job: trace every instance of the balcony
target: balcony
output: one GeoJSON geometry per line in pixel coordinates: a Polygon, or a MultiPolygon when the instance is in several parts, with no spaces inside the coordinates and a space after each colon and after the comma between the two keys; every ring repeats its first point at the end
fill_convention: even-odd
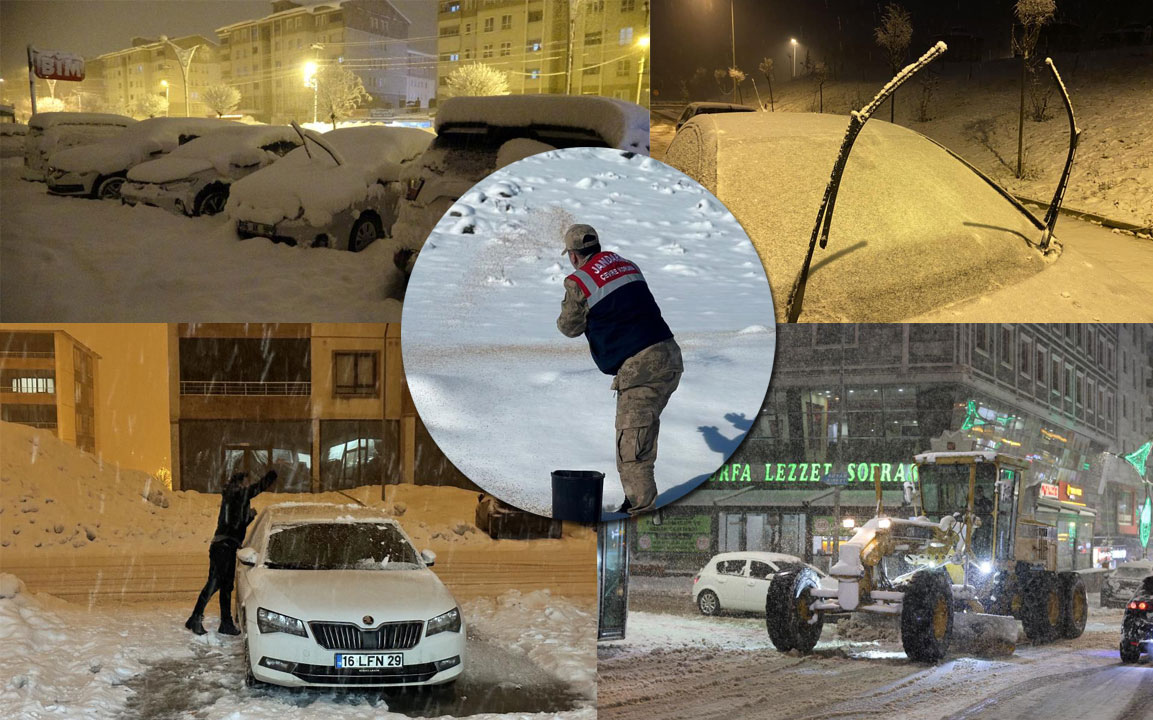
{"type": "Polygon", "coordinates": [[[180,395],[202,396],[311,396],[311,382],[305,381],[277,382],[222,381],[180,381],[180,395]]]}

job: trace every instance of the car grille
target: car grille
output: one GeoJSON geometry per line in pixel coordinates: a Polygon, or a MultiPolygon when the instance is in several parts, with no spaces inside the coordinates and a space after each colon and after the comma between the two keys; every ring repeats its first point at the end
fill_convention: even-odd
{"type": "Polygon", "coordinates": [[[310,622],[313,634],[319,644],[326,649],[333,650],[401,650],[413,648],[420,640],[423,624],[419,621],[388,623],[367,631],[349,623],[310,622]]]}

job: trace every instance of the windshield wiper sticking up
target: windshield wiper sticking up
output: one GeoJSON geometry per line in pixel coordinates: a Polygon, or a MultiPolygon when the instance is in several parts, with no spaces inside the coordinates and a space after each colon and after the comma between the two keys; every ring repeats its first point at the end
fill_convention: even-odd
{"type": "Polygon", "coordinates": [[[938,42],[916,61],[903,69],[887,83],[865,107],[851,113],[850,123],[834,165],[831,177],[825,191],[803,265],[790,292],[787,308],[787,322],[797,322],[802,308],[806,285],[813,254],[819,238],[822,250],[827,246],[829,231],[837,194],[846,163],[856,138],[873,113],[902,85],[920,70],[947,50],[945,42],[938,42]]]}
{"type": "Polygon", "coordinates": [[[1070,98],[1066,88],[1051,58],[1046,58],[1045,62],[1049,68],[1053,78],[1060,91],[1061,97],[1067,112],[1070,129],[1070,144],[1066,162],[1052,201],[1044,219],[1045,229],[1041,238],[1040,248],[1043,252],[1048,250],[1069,178],[1081,132],[1077,127],[1070,98]]]}
{"type": "Polygon", "coordinates": [[[313,157],[308,148],[308,142],[311,141],[327,152],[338,166],[345,164],[344,160],[336,150],[329,143],[325,141],[316,133],[306,133],[294,119],[291,123],[291,125],[300,137],[306,153],[311,158],[313,157]]]}

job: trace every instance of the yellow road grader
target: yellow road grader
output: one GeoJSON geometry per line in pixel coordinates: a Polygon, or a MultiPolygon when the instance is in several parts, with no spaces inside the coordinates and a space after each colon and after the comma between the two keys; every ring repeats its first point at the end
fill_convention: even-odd
{"type": "Polygon", "coordinates": [[[899,617],[902,644],[910,660],[935,663],[946,655],[957,630],[995,653],[1015,650],[1018,619],[1033,643],[1081,636],[1087,620],[1088,608],[1085,586],[1077,572],[1056,572],[1057,543],[1055,526],[1033,517],[1022,481],[1030,465],[1023,459],[994,452],[928,452],[916,456],[917,481],[905,483],[906,505],[912,507],[911,517],[891,517],[884,512],[880,480],[876,478],[877,512],[843,544],[829,574],[837,581],[837,588],[822,588],[813,570],[805,569],[775,575],[766,596],[766,623],[769,636],[777,650],[811,651],[819,639],[826,615],[866,612],[899,617]]]}

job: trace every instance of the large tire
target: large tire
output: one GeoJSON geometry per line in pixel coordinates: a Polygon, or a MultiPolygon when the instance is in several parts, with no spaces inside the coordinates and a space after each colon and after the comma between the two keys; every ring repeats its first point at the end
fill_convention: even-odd
{"type": "Polygon", "coordinates": [[[904,591],[901,618],[901,641],[907,656],[917,662],[936,663],[946,656],[950,645],[954,621],[954,610],[951,578],[943,571],[922,570],[914,574],[904,591]]]}
{"type": "Polygon", "coordinates": [[[1130,644],[1123,639],[1120,644],[1120,656],[1123,663],[1135,663],[1139,661],[1141,653],[1140,645],[1135,646],[1130,644]]]}
{"type": "Polygon", "coordinates": [[[373,212],[363,212],[353,224],[348,241],[348,249],[353,252],[359,252],[384,235],[380,220],[373,212]]]}
{"type": "Polygon", "coordinates": [[[795,649],[807,654],[814,648],[820,637],[823,627],[823,612],[809,609],[814,600],[811,594],[812,589],[819,586],[819,580],[815,572],[808,568],[776,574],[771,582],[766,598],[766,626],[771,642],[781,653],[795,649]]]}
{"type": "Polygon", "coordinates": [[[1087,594],[1084,582],[1080,574],[1073,572],[1063,572],[1058,575],[1061,605],[1060,618],[1060,633],[1061,637],[1070,639],[1080,637],[1085,629],[1088,615],[1088,605],[1087,594]]]}
{"type": "Polygon", "coordinates": [[[1031,571],[1022,582],[1022,599],[1021,620],[1027,637],[1035,643],[1051,642],[1060,633],[1061,621],[1061,595],[1056,575],[1048,571],[1031,571]]]}
{"type": "Polygon", "coordinates": [[[704,590],[698,595],[697,602],[698,608],[702,615],[711,616],[718,614],[722,608],[718,597],[712,590],[704,590]]]}

